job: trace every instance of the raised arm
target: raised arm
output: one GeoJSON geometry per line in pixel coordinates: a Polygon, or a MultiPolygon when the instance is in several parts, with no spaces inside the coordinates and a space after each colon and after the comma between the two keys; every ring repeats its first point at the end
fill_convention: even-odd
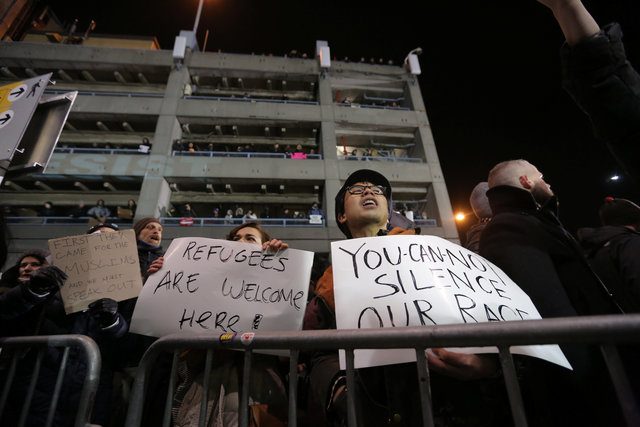
{"type": "Polygon", "coordinates": [[[581,2],[580,0],[538,0],[538,2],[548,7],[553,13],[565,37],[568,44],[572,46],[587,38],[592,37],[600,31],[600,27],[581,2]]]}

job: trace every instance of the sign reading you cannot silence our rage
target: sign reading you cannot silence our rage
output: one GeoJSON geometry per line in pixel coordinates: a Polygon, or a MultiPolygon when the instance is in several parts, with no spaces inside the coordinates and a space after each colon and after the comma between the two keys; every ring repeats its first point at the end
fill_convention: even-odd
{"type": "MultiPolygon", "coordinates": [[[[386,236],[339,241],[331,243],[337,327],[343,329],[441,325],[445,324],[540,319],[540,315],[528,296],[500,269],[482,257],[455,244],[435,236],[386,236]]],[[[387,350],[355,350],[355,368],[416,361],[414,349],[391,349],[387,350]]],[[[513,346],[512,353],[531,355],[570,368],[570,365],[557,345],[513,346]]],[[[461,348],[454,351],[473,353],[498,352],[495,347],[480,348],[461,348]]],[[[344,369],[344,352],[341,352],[341,365],[344,369]]]]}
{"type": "Polygon", "coordinates": [[[139,297],[134,313],[131,330],[138,333],[157,337],[173,333],[214,331],[229,332],[268,330],[300,330],[302,326],[314,253],[299,250],[289,249],[276,253],[264,252],[258,246],[230,241],[202,238],[179,238],[173,240],[165,255],[163,268],[148,278],[139,297]]]}

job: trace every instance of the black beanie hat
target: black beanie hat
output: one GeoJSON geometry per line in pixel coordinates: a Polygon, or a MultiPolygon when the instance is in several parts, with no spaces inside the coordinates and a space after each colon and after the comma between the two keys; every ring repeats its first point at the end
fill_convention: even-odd
{"type": "Polygon", "coordinates": [[[344,199],[347,188],[359,182],[368,182],[375,185],[379,185],[385,187],[385,198],[386,196],[389,212],[389,219],[391,215],[392,205],[392,189],[388,180],[381,173],[368,169],[361,169],[350,174],[337,194],[335,198],[335,219],[339,228],[347,238],[351,238],[351,234],[346,223],[340,223],[337,218],[344,213],[344,199]]]}
{"type": "Polygon", "coordinates": [[[160,220],[157,218],[149,217],[145,217],[136,222],[133,226],[133,229],[135,233],[136,239],[138,239],[140,232],[149,224],[154,222],[160,224],[160,220]]]}
{"type": "Polygon", "coordinates": [[[626,199],[620,199],[611,197],[607,197],[604,204],[599,208],[599,215],[603,225],[622,226],[640,226],[640,206],[626,199]]]}

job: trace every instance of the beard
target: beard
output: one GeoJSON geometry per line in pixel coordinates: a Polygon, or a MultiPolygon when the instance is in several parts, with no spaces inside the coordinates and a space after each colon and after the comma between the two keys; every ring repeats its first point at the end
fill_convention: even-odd
{"type": "Polygon", "coordinates": [[[550,199],[554,196],[553,192],[546,183],[536,182],[536,184],[532,187],[530,191],[537,203],[542,205],[546,203],[550,199]]]}

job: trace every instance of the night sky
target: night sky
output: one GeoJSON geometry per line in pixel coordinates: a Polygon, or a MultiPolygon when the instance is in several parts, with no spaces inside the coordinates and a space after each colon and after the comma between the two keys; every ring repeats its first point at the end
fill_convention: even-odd
{"type": "MultiPolygon", "coordinates": [[[[561,220],[573,231],[579,227],[597,225],[597,210],[606,194],[640,201],[629,180],[612,183],[606,179],[617,170],[615,163],[602,143],[593,138],[588,120],[561,88],[559,54],[563,37],[550,11],[534,0],[477,0],[406,2],[385,2],[386,7],[372,7],[373,2],[284,0],[206,0],[198,32],[201,47],[207,28],[211,33],[206,50],[230,52],[283,55],[293,49],[312,55],[317,39],[328,40],[332,55],[338,59],[383,58],[399,64],[411,49],[422,46],[420,84],[454,210],[469,211],[468,197],[473,186],[486,178],[487,172],[498,161],[522,157],[537,165],[560,199],[561,220]]],[[[180,29],[192,29],[198,0],[82,0],[48,0],[59,18],[68,23],[79,17],[78,31],[84,31],[91,18],[97,21],[96,33],[107,33],[157,36],[163,49],[170,49],[180,29]]],[[[629,60],[640,68],[640,3],[636,0],[594,0],[585,3],[600,25],[616,20],[622,24],[629,60]]]]}

